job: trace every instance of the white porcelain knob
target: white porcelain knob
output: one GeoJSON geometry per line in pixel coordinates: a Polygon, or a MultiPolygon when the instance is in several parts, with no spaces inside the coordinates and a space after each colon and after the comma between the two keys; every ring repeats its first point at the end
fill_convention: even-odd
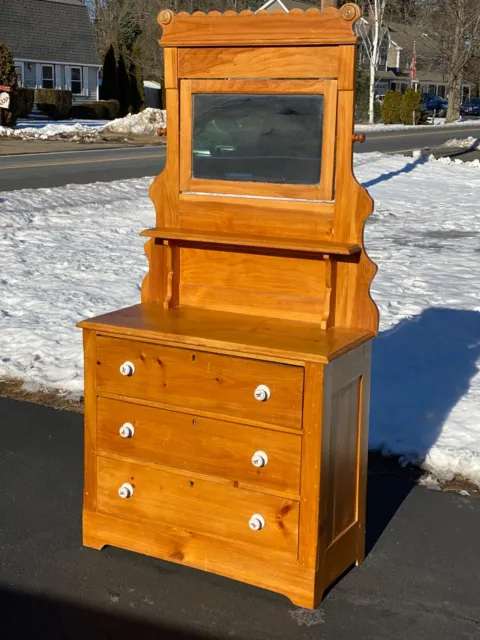
{"type": "Polygon", "coordinates": [[[118,494],[120,498],[125,499],[129,498],[133,495],[134,489],[132,485],[128,483],[124,483],[118,490],[118,494]]]}
{"type": "Polygon", "coordinates": [[[132,376],[135,372],[135,367],[133,363],[129,361],[125,361],[120,367],[120,371],[121,375],[129,377],[132,376]]]}
{"type": "Polygon", "coordinates": [[[258,531],[264,528],[265,526],[265,522],[264,518],[260,515],[258,514],[253,514],[249,521],[249,527],[254,531],[258,531]]]}
{"type": "Polygon", "coordinates": [[[120,427],[119,432],[121,437],[124,438],[129,438],[133,437],[135,430],[133,424],[129,423],[125,423],[120,427]]]}
{"type": "Polygon", "coordinates": [[[261,384],[255,389],[254,394],[255,399],[261,402],[263,402],[267,401],[270,397],[270,389],[265,385],[261,384]]]}
{"type": "Polygon", "coordinates": [[[258,468],[260,468],[265,467],[268,463],[268,455],[263,451],[256,451],[253,455],[251,459],[252,465],[258,468]]]}

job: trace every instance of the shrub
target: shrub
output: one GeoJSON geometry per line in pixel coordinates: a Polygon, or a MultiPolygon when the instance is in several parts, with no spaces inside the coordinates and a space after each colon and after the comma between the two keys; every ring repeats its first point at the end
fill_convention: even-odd
{"type": "MultiPolygon", "coordinates": [[[[360,71],[357,76],[356,85],[356,94],[355,117],[355,122],[368,122],[369,118],[369,105],[370,85],[369,74],[363,71],[360,71]]],[[[374,121],[377,122],[381,116],[381,107],[378,101],[375,99],[374,106],[374,121]]]]}
{"type": "Polygon", "coordinates": [[[382,120],[384,124],[396,124],[402,122],[402,94],[399,92],[389,90],[386,94],[381,107],[382,120]]]}
{"type": "Polygon", "coordinates": [[[8,113],[7,118],[7,122],[10,126],[14,126],[19,118],[26,118],[32,110],[34,105],[34,90],[25,88],[17,88],[11,95],[10,111],[8,113]]]}
{"type": "Polygon", "coordinates": [[[109,100],[107,101],[99,101],[89,102],[73,105],[70,111],[70,117],[80,119],[96,119],[113,120],[119,116],[120,108],[120,103],[116,100],[109,100]]]}
{"type": "Polygon", "coordinates": [[[417,124],[419,123],[421,115],[421,109],[422,97],[420,93],[415,91],[413,88],[408,88],[402,97],[401,110],[401,122],[406,125],[417,124]],[[415,114],[415,122],[414,119],[414,112],[415,114]]]}
{"type": "MultiPolygon", "coordinates": [[[[15,67],[13,59],[6,45],[2,42],[0,42],[0,85],[10,87],[14,92],[17,88],[17,76],[15,71],[15,67]]],[[[10,110],[0,109],[0,125],[15,126],[17,118],[11,108],[10,110]]]]}
{"type": "Polygon", "coordinates": [[[50,117],[55,120],[65,119],[69,116],[72,105],[72,92],[67,90],[51,89],[37,89],[35,92],[35,102],[38,108],[50,117]]]}
{"type": "Polygon", "coordinates": [[[102,83],[100,89],[100,96],[101,100],[112,100],[110,99],[118,100],[117,68],[115,54],[113,46],[110,46],[105,56],[102,72],[102,83]]]}
{"type": "Polygon", "coordinates": [[[130,79],[126,67],[125,60],[123,54],[120,54],[118,62],[118,94],[120,105],[120,116],[123,117],[129,112],[131,104],[131,92],[130,79]]]}

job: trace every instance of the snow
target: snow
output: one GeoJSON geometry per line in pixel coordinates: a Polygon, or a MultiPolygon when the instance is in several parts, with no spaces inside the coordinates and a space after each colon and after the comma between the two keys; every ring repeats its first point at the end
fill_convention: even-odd
{"type": "Polygon", "coordinates": [[[480,118],[474,119],[461,118],[461,119],[453,123],[445,124],[445,118],[436,118],[434,124],[414,125],[390,124],[376,123],[372,125],[367,123],[355,123],[355,131],[361,132],[376,131],[388,131],[412,129],[416,130],[421,129],[430,129],[434,126],[449,127],[456,127],[461,126],[467,127],[471,126],[478,127],[480,126],[480,118]]]}
{"type": "Polygon", "coordinates": [[[15,129],[7,127],[0,127],[0,137],[9,137],[26,140],[67,140],[77,142],[98,142],[102,140],[105,133],[131,134],[148,136],[157,134],[158,128],[166,128],[166,118],[165,111],[151,108],[147,108],[139,114],[131,115],[111,121],[59,121],[55,123],[40,121],[35,122],[21,121],[15,129]]]}
{"type": "Polygon", "coordinates": [[[442,145],[448,147],[461,148],[470,148],[471,150],[480,149],[480,139],[477,137],[470,136],[464,139],[454,138],[449,140],[442,145]]]}
{"type": "Polygon", "coordinates": [[[166,128],[166,112],[162,110],[151,108],[147,108],[143,111],[134,115],[129,114],[124,118],[114,120],[103,128],[103,132],[128,134],[149,135],[156,135],[159,128],[166,128]]]}
{"type": "MultiPolygon", "coordinates": [[[[431,158],[410,158],[375,153],[355,155],[356,175],[376,200],[376,210],[366,225],[365,242],[369,255],[380,267],[372,286],[372,294],[380,310],[380,333],[373,346],[370,448],[402,456],[402,463],[420,464],[429,472],[430,486],[459,474],[480,486],[480,333],[479,222],[480,167],[470,164],[450,164],[431,158]]],[[[79,397],[83,391],[82,333],[74,326],[78,320],[140,302],[140,284],[148,268],[139,231],[154,224],[154,210],[148,196],[149,178],[115,182],[0,193],[0,272],[0,377],[23,379],[27,388],[61,389],[79,397]]]]}

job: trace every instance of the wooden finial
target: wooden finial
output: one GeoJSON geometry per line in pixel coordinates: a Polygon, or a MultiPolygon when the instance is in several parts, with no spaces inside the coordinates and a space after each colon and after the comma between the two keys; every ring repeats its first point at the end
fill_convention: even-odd
{"type": "Polygon", "coordinates": [[[353,142],[364,143],[365,139],[366,138],[365,133],[357,133],[352,135],[352,140],[353,142]]]}
{"type": "Polygon", "coordinates": [[[343,6],[340,11],[343,18],[347,21],[352,21],[356,16],[357,18],[358,7],[354,4],[349,3],[343,6]]]}
{"type": "Polygon", "coordinates": [[[158,21],[161,25],[165,25],[170,23],[172,20],[174,15],[172,11],[167,9],[160,11],[159,15],[158,16],[158,21]]]}

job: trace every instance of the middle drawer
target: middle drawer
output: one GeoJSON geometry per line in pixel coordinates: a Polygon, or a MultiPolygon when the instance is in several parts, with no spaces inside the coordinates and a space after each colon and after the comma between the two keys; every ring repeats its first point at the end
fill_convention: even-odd
{"type": "Polygon", "coordinates": [[[130,458],[228,479],[258,486],[265,490],[272,489],[282,493],[299,494],[300,483],[301,436],[165,410],[99,397],[98,402],[98,422],[97,445],[99,453],[112,453],[130,458]],[[124,437],[119,433],[123,425],[127,426],[122,432],[124,437]]]}

